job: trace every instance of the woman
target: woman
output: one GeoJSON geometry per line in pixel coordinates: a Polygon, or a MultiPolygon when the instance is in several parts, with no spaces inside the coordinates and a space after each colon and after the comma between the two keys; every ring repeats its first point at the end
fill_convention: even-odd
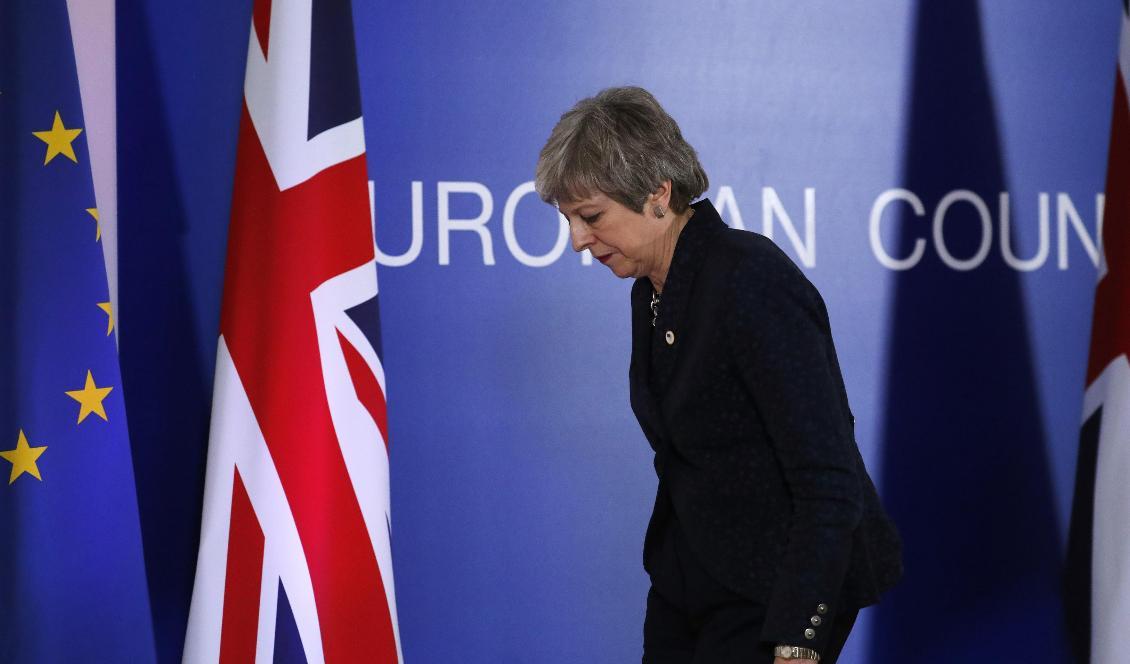
{"type": "Polygon", "coordinates": [[[882,508],[854,440],[854,425],[833,344],[825,305],[813,285],[771,241],[754,233],[727,229],[708,199],[691,204],[708,189],[708,178],[675,122],[646,90],[629,87],[607,89],[563,114],[541,152],[536,171],[537,191],[567,218],[575,251],[588,250],[618,277],[635,279],[631,297],[633,339],[630,372],[631,405],[654,452],[659,488],[644,544],[644,565],[651,578],[644,628],[644,662],[807,664],[835,662],[860,608],[871,604],[901,576],[900,541],[882,508]]]}

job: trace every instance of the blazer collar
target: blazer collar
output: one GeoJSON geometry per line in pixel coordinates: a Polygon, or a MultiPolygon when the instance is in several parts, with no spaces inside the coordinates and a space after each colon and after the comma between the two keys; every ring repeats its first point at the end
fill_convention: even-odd
{"type": "MultiPolygon", "coordinates": [[[[678,239],[662,295],[656,327],[662,331],[673,330],[678,338],[680,323],[684,315],[694,279],[707,257],[712,239],[726,227],[710,201],[705,198],[691,206],[696,211],[682,231],[678,239]]],[[[654,428],[658,428],[658,410],[654,395],[649,388],[651,372],[657,371],[664,384],[669,376],[680,344],[676,343],[668,360],[660,366],[652,366],[649,350],[652,346],[649,338],[655,331],[651,324],[650,304],[652,292],[651,282],[645,277],[637,280],[632,289],[632,345],[631,378],[635,383],[633,391],[633,407],[642,418],[650,421],[654,428]]]]}
{"type": "MultiPolygon", "coordinates": [[[[661,296],[656,328],[677,330],[680,326],[694,279],[706,259],[711,241],[726,226],[709,200],[705,199],[691,205],[694,213],[679,235],[661,296]]],[[[650,288],[648,288],[648,302],[650,306],[650,288]]]]}
{"type": "Polygon", "coordinates": [[[631,295],[632,325],[632,347],[630,368],[629,372],[631,405],[645,435],[654,449],[658,451],[662,446],[660,441],[666,438],[655,395],[650,388],[650,337],[652,333],[650,305],[651,284],[644,278],[636,281],[633,286],[631,295]]]}

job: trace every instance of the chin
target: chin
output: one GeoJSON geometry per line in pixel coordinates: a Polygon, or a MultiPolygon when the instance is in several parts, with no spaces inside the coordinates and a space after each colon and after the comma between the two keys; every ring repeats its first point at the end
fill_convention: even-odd
{"type": "Polygon", "coordinates": [[[620,269],[609,267],[612,274],[618,278],[623,279],[631,278],[635,277],[634,271],[624,269],[620,269]]]}
{"type": "Polygon", "coordinates": [[[637,277],[637,266],[633,263],[622,260],[616,260],[613,264],[607,265],[608,268],[616,278],[624,279],[637,277]]]}

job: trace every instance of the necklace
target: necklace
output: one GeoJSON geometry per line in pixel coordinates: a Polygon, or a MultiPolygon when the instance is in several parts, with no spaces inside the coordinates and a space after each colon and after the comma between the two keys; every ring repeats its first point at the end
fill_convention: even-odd
{"type": "MultiPolygon", "coordinates": [[[[650,303],[650,309],[652,314],[651,325],[652,327],[656,327],[659,310],[659,306],[661,298],[661,294],[659,291],[655,290],[653,285],[653,290],[650,303]]],[[[689,213],[687,217],[688,222],[695,212],[694,208],[689,208],[689,213]]]]}

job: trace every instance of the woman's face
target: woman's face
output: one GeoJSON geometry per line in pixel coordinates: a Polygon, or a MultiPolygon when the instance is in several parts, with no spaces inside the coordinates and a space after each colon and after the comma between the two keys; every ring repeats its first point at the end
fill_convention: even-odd
{"type": "Polygon", "coordinates": [[[602,193],[598,192],[588,197],[559,203],[559,211],[568,219],[573,249],[578,252],[588,249],[596,259],[605,265],[617,276],[622,278],[647,276],[655,267],[659,254],[660,241],[665,225],[651,214],[650,206],[645,204],[643,213],[636,212],[602,193]]]}

